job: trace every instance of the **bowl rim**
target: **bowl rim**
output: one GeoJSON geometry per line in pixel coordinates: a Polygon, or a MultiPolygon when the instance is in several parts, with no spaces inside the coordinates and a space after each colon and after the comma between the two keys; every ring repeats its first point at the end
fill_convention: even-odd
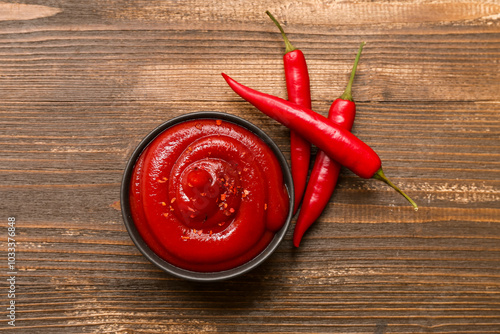
{"type": "Polygon", "coordinates": [[[287,160],[275,142],[261,129],[249,121],[238,116],[218,111],[198,111],[177,116],[166,121],[155,128],[140,141],[129,158],[123,172],[120,194],[121,211],[125,226],[132,240],[141,253],[151,262],[164,271],[176,277],[198,282],[208,282],[225,280],[239,276],[254,269],[265,261],[277,248],[281,244],[288,229],[293,215],[294,193],[294,187],[291,172],[287,160]],[[135,164],[143,150],[160,134],[167,129],[177,124],[194,119],[218,119],[236,124],[250,131],[259,137],[272,150],[280,164],[283,174],[284,183],[287,188],[289,199],[289,211],[283,227],[276,233],[271,241],[262,252],[249,261],[239,266],[227,270],[214,272],[200,272],[188,270],[175,266],[166,261],[153,252],[142,238],[136,227],[131,215],[129,196],[129,186],[135,164]]]}

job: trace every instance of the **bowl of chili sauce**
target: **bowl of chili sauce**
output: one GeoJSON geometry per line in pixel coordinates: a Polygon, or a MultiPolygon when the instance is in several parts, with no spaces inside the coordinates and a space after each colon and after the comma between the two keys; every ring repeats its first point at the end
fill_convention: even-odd
{"type": "Polygon", "coordinates": [[[124,222],[132,240],[145,257],[164,271],[177,277],[195,281],[215,281],[233,278],[254,269],[271,255],[282,241],[290,224],[293,206],[293,181],[287,161],[277,145],[263,130],[241,117],[216,111],[200,111],[179,116],[165,122],[148,134],[133,151],[125,168],[121,188],[121,206],[124,222]]]}

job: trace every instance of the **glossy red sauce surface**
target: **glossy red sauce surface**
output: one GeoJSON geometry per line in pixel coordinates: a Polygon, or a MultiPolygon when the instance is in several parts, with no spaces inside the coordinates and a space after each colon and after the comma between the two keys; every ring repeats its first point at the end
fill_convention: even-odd
{"type": "Polygon", "coordinates": [[[141,154],[135,165],[130,186],[130,200],[132,216],[139,233],[150,248],[163,259],[177,267],[200,272],[213,272],[234,268],[254,258],[267,246],[286,221],[289,209],[289,199],[279,162],[270,148],[252,132],[230,122],[212,119],[186,121],[167,129],[154,139],[141,154]]]}

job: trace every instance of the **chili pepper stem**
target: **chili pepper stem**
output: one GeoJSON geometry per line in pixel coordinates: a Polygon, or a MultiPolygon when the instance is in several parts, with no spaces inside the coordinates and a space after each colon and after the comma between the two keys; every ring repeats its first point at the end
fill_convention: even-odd
{"type": "Polygon", "coordinates": [[[389,180],[385,175],[382,169],[380,169],[374,174],[373,178],[380,180],[384,182],[393,188],[410,202],[414,208],[415,211],[418,211],[418,207],[416,203],[407,195],[400,189],[389,180]]]}
{"type": "Polygon", "coordinates": [[[286,48],[285,53],[287,53],[296,50],[290,42],[287,37],[283,29],[280,24],[269,11],[266,11],[266,13],[276,25],[280,31],[284,40],[284,41],[286,48]]]}
{"type": "Polygon", "coordinates": [[[366,43],[362,42],[359,47],[355,60],[349,81],[344,92],[340,97],[340,99],[351,101],[353,102],[352,91],[352,87],[357,67],[361,54],[363,47],[366,43]]]}

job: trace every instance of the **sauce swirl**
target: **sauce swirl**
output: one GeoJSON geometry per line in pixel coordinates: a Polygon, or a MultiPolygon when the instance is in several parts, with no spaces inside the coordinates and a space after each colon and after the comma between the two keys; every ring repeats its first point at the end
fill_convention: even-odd
{"type": "Polygon", "coordinates": [[[279,162],[273,152],[257,135],[234,123],[213,119],[199,119],[186,121],[168,128],[155,138],[140,155],[135,165],[130,186],[130,202],[132,217],[142,238],[155,253],[169,263],[184,269],[202,272],[214,272],[234,268],[254,258],[270,243],[276,233],[285,223],[289,209],[289,199],[279,162]]]}

